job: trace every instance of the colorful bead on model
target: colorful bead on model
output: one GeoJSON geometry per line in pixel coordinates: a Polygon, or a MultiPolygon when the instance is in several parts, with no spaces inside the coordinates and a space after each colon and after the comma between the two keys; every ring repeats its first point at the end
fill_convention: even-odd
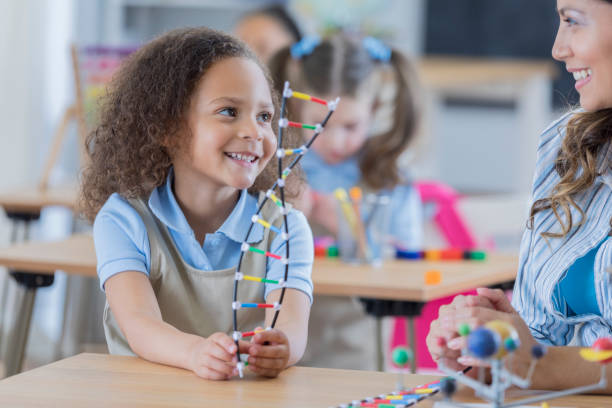
{"type": "Polygon", "coordinates": [[[395,366],[400,369],[399,375],[396,388],[397,388],[397,391],[405,391],[404,382],[404,369],[408,367],[411,362],[413,361],[414,357],[413,351],[405,347],[400,347],[393,348],[392,355],[392,361],[395,366]]]}
{"type": "MultiPolygon", "coordinates": [[[[531,379],[537,363],[546,353],[545,345],[537,344],[531,347],[532,360],[525,379],[511,372],[505,360],[521,347],[520,339],[517,331],[510,323],[500,320],[492,320],[470,332],[467,324],[463,324],[457,329],[460,335],[467,336],[466,347],[461,354],[481,360],[490,367],[491,384],[482,382],[484,372],[480,367],[479,380],[468,377],[445,366],[443,360],[439,361],[438,369],[450,376],[452,380],[474,389],[476,395],[489,402],[491,408],[506,408],[518,406],[525,406],[554,398],[597,390],[606,387],[606,364],[612,361],[612,338],[601,338],[596,341],[591,348],[582,348],[579,353],[585,360],[600,363],[601,365],[600,379],[597,383],[579,386],[564,390],[545,393],[505,403],[505,391],[511,387],[529,388],[531,384],[531,379]]],[[[451,400],[457,386],[448,382],[442,382],[442,392],[446,396],[445,407],[465,407],[460,403],[455,403],[451,400]]],[[[541,407],[548,407],[548,402],[543,402],[541,407]]]]}
{"type": "MultiPolygon", "coordinates": [[[[285,245],[285,252],[284,256],[257,248],[248,244],[248,239],[255,224],[259,224],[279,235],[287,242],[289,235],[287,219],[288,212],[285,201],[284,183],[292,170],[299,162],[322,131],[336,108],[339,98],[333,101],[325,101],[306,94],[291,90],[287,81],[283,91],[278,132],[277,152],[278,166],[278,179],[266,193],[256,212],[253,216],[242,245],[234,282],[232,307],[233,311],[233,338],[239,350],[238,343],[240,338],[251,336],[258,332],[239,332],[238,327],[238,311],[245,308],[254,308],[271,309],[275,311],[271,322],[270,329],[275,326],[285,293],[287,280],[289,276],[289,270],[290,248],[289,244],[285,245]],[[256,253],[281,261],[284,266],[284,274],[283,279],[278,281],[246,275],[240,272],[244,256],[247,252],[256,253]],[[313,102],[326,106],[328,111],[322,123],[314,125],[308,125],[290,121],[285,117],[286,103],[287,99],[292,97],[313,102]],[[244,280],[255,282],[280,285],[281,289],[279,302],[273,304],[257,303],[243,303],[237,300],[239,282],[244,280]],[[283,143],[284,129],[288,126],[314,130],[314,133],[306,144],[296,148],[284,148],[283,143]],[[268,199],[272,201],[279,208],[283,218],[283,228],[278,228],[260,216],[262,210],[268,199]],[[289,165],[283,168],[283,159],[289,156],[294,156],[289,165]],[[280,198],[274,193],[277,188],[280,198]]],[[[243,369],[247,364],[236,350],[238,372],[241,378],[243,377],[243,369]]]]}

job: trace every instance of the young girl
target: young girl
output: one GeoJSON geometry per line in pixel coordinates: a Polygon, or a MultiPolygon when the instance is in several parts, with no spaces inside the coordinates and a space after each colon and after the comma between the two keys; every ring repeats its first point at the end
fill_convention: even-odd
{"type": "MultiPolygon", "coordinates": [[[[581,109],[568,113],[548,127],[541,135],[532,196],[531,216],[521,244],[519,269],[511,305],[500,290],[478,289],[478,296],[456,298],[451,305],[441,308],[439,319],[433,322],[427,341],[433,357],[456,369],[483,363],[466,356],[461,356],[465,338],[458,337],[456,330],[460,323],[468,323],[473,327],[494,319],[501,319],[512,323],[518,331],[522,345],[513,358],[515,370],[523,376],[531,361],[531,346],[537,342],[550,345],[546,356],[539,362],[533,375],[532,386],[537,389],[560,389],[596,382],[599,377],[600,366],[583,360],[579,355],[579,347],[589,347],[599,338],[612,336],[612,311],[610,274],[612,265],[612,93],[612,0],[557,0],[557,6],[561,22],[552,53],[554,58],[564,62],[576,80],[575,86],[580,95],[581,109]]],[[[612,374],[612,365],[606,365],[608,376],[612,374]]],[[[612,392],[610,382],[604,392],[612,392]]]]}
{"type": "MultiPolygon", "coordinates": [[[[400,167],[399,159],[409,146],[415,135],[417,115],[413,94],[414,75],[406,59],[399,53],[371,37],[358,37],[339,33],[321,41],[310,36],[276,54],[270,65],[277,88],[288,79],[298,89],[305,89],[313,94],[331,97],[337,95],[341,96],[342,102],[326,126],[326,137],[317,139],[302,163],[311,192],[310,196],[305,195],[302,205],[309,220],[335,234],[338,227],[333,192],[338,186],[346,189],[360,184],[366,191],[391,193],[390,211],[393,219],[388,234],[408,248],[421,249],[422,229],[421,203],[418,194],[411,184],[408,172],[400,167]]],[[[307,104],[289,105],[290,110],[301,122],[315,124],[321,121],[322,113],[307,104]]]]}
{"type": "MultiPolygon", "coordinates": [[[[134,354],[151,361],[189,369],[206,379],[227,379],[236,374],[236,344],[228,334],[232,332],[232,290],[241,246],[258,206],[257,193],[271,187],[276,179],[276,160],[270,161],[276,150],[274,118],[277,101],[266,71],[244,44],[230,36],[204,28],[174,30],[144,46],[125,63],[112,82],[101,112],[101,125],[86,141],[91,161],[83,176],[83,212],[94,221],[94,235],[101,286],[107,297],[103,323],[110,353],[134,354]]],[[[312,288],[310,277],[313,256],[312,237],[304,215],[289,211],[290,275],[276,328],[255,335],[251,342],[239,341],[239,352],[248,354],[249,368],[259,374],[272,377],[301,358],[305,347],[312,288]]],[[[277,280],[284,276],[284,264],[252,252],[245,253],[241,269],[251,275],[277,280]]],[[[279,299],[279,285],[244,282],[238,289],[240,302],[273,303],[279,299]]],[[[274,253],[284,253],[285,240],[257,223],[247,239],[247,244],[274,253]]],[[[239,329],[250,330],[263,323],[263,312],[239,310],[239,329]]],[[[274,204],[266,205],[262,212],[273,225],[282,226],[282,217],[274,204]]],[[[266,309],[265,322],[269,325],[274,311],[266,309]]],[[[298,141],[287,140],[288,145],[299,145],[298,141]]],[[[288,181],[288,187],[295,186],[296,180],[288,181]]]]}
{"type": "MultiPolygon", "coordinates": [[[[338,229],[337,206],[333,191],[339,187],[347,189],[360,185],[365,192],[384,193],[390,195],[389,211],[392,221],[384,233],[407,248],[419,250],[422,246],[422,214],[420,197],[411,183],[407,172],[401,168],[399,160],[414,138],[417,112],[413,96],[414,75],[407,61],[401,54],[370,37],[362,37],[339,33],[322,40],[310,36],[280,51],[273,58],[270,64],[276,86],[280,88],[287,79],[297,88],[325,98],[339,95],[342,101],[327,124],[325,138],[317,139],[302,162],[310,190],[303,195],[301,206],[316,232],[336,234],[338,229]]],[[[312,330],[320,331],[321,335],[312,334],[306,363],[317,365],[350,368],[373,368],[374,347],[368,341],[371,337],[363,334],[373,332],[358,303],[349,304],[342,298],[318,297],[312,311],[312,330]]],[[[287,108],[299,121],[309,124],[321,123],[322,114],[306,104],[292,104],[287,108]]]]}

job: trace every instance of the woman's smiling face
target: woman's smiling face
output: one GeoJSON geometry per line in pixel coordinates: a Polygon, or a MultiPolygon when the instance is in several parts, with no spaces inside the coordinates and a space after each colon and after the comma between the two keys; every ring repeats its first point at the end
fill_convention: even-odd
{"type": "Polygon", "coordinates": [[[612,108],[612,2],[603,0],[557,0],[557,7],[561,22],[552,51],[553,58],[565,63],[567,71],[573,74],[576,81],[575,86],[580,95],[580,103],[583,108],[590,111],[612,108]]]}

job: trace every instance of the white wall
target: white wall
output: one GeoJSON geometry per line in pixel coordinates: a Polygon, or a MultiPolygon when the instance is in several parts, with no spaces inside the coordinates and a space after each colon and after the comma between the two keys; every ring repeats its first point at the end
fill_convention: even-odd
{"type": "MultiPolygon", "coordinates": [[[[73,0],[29,0],[25,1],[0,1],[0,98],[0,121],[2,127],[0,141],[0,190],[36,185],[55,130],[65,110],[74,100],[72,69],[69,47],[73,34],[73,0]]],[[[62,303],[65,290],[64,278],[60,275],[52,287],[38,291],[35,308],[32,332],[28,346],[29,351],[41,343],[45,352],[50,349],[46,339],[58,338],[62,303]]],[[[48,209],[43,211],[39,225],[34,226],[31,239],[50,239],[65,236],[69,231],[71,217],[67,209],[48,209]]],[[[51,183],[61,183],[67,179],[74,179],[76,166],[76,146],[75,127],[72,126],[58,165],[52,174],[51,183]]],[[[0,246],[8,246],[10,225],[6,217],[0,217],[0,246]]],[[[14,286],[13,280],[8,280],[4,269],[0,271],[0,294],[6,285],[14,286]]],[[[11,316],[12,289],[5,298],[7,309],[1,311],[11,316]]]]}

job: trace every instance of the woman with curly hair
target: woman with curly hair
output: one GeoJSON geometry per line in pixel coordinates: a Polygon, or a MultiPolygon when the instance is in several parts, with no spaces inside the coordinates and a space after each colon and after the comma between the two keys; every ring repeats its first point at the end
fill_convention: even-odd
{"type": "MultiPolygon", "coordinates": [[[[612,104],[612,0],[557,0],[557,7],[561,22],[552,52],[554,58],[564,62],[576,80],[575,87],[579,93],[581,108],[565,115],[546,129],[540,139],[529,221],[521,245],[519,268],[511,304],[500,290],[479,289],[477,296],[457,297],[450,306],[440,308],[439,319],[433,322],[427,341],[433,358],[458,369],[483,363],[466,356],[460,356],[465,340],[457,335],[458,324],[465,322],[474,327],[495,319],[507,320],[519,331],[521,346],[514,358],[515,368],[524,374],[531,360],[530,347],[537,342],[550,346],[547,354],[536,367],[531,386],[538,389],[560,389],[598,381],[600,366],[583,361],[576,346],[589,347],[599,338],[612,336],[612,286],[610,274],[612,265],[612,104]]],[[[612,384],[608,383],[604,392],[612,393],[612,384]]],[[[612,371],[612,366],[608,365],[608,376],[612,371]]]]}
{"type": "MultiPolygon", "coordinates": [[[[247,353],[250,370],[271,378],[300,359],[305,348],[312,284],[310,277],[313,258],[312,235],[303,214],[291,209],[287,215],[291,227],[289,237],[280,236],[256,223],[246,242],[258,249],[278,253],[291,244],[291,274],[275,329],[256,334],[250,342],[235,343],[228,333],[232,333],[232,297],[235,274],[242,243],[263,192],[276,182],[276,161],[270,160],[277,149],[273,121],[278,100],[266,70],[242,42],[232,37],[206,28],[174,30],[152,41],[130,57],[112,81],[102,106],[100,127],[88,137],[87,147],[91,162],[84,172],[82,184],[82,209],[93,223],[100,283],[108,298],[103,317],[106,337],[111,354],[134,354],[151,361],[186,368],[207,379],[227,379],[237,374],[236,352],[247,353]]],[[[278,281],[284,276],[284,263],[247,251],[241,265],[252,275],[278,281]]],[[[241,302],[274,303],[280,296],[279,284],[240,285],[239,298],[241,302]]],[[[266,203],[261,212],[272,225],[282,226],[282,214],[276,205],[266,203]]],[[[263,325],[258,312],[240,311],[240,327],[263,325]]],[[[274,312],[267,308],[266,323],[270,322],[274,312]]],[[[298,177],[287,185],[300,186],[298,177]]],[[[296,188],[286,194],[297,195],[296,188]]]]}

